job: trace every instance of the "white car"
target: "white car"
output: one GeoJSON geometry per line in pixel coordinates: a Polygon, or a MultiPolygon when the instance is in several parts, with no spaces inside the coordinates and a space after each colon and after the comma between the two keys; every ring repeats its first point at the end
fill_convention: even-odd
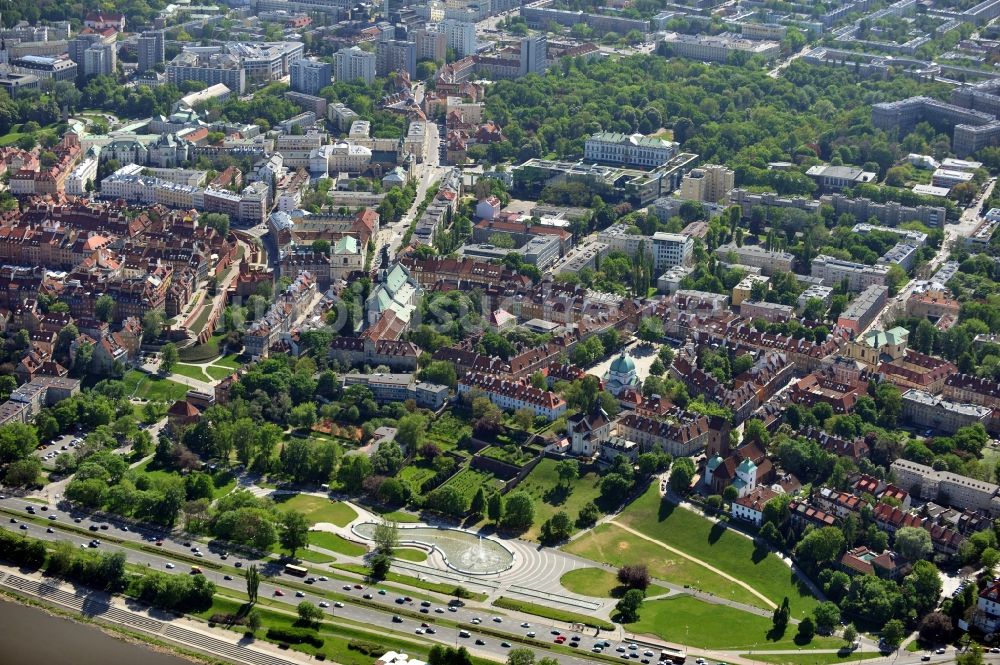
{"type": "Polygon", "coordinates": [[[521,625],[522,628],[529,628],[531,627],[530,623],[526,622],[523,622],[521,625]]]}
{"type": "Polygon", "coordinates": [[[330,606],[329,603],[328,603],[324,601],[320,601],[322,602],[318,603],[318,606],[322,608],[327,608],[330,606]]]}
{"type": "Polygon", "coordinates": [[[337,608],[343,608],[344,606],[345,605],[341,602],[338,601],[334,603],[334,607],[337,608]]]}
{"type": "Polygon", "coordinates": [[[165,567],[168,569],[174,569],[175,567],[176,566],[172,563],[169,562],[165,564],[165,567]]]}

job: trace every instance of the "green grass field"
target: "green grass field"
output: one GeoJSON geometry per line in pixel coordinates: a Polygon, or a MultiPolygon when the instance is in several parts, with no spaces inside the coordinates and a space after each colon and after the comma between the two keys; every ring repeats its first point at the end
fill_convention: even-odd
{"type": "Polygon", "coordinates": [[[221,380],[231,375],[234,371],[234,369],[229,367],[213,365],[209,365],[203,369],[213,380],[221,380]]]}
{"type": "Polygon", "coordinates": [[[208,381],[209,377],[204,372],[200,366],[179,363],[172,368],[172,372],[190,378],[201,381],[208,381]]]}
{"type": "Polygon", "coordinates": [[[734,649],[773,650],[805,648],[820,649],[836,649],[843,645],[843,639],[816,636],[808,644],[798,644],[795,640],[796,627],[791,624],[781,637],[771,634],[773,626],[771,619],[729,607],[705,602],[689,596],[679,596],[675,598],[649,601],[640,608],[640,620],[628,627],[636,633],[653,635],[665,640],[708,649],[734,649]]]}
{"type": "Polygon", "coordinates": [[[399,523],[418,523],[421,521],[419,516],[403,511],[391,511],[380,514],[382,518],[389,521],[393,521],[399,523]]]}
{"type": "Polygon", "coordinates": [[[369,550],[364,546],[350,541],[337,534],[321,531],[312,531],[309,535],[309,541],[312,545],[348,556],[362,556],[369,550]]]}
{"type": "Polygon", "coordinates": [[[541,524],[560,511],[566,512],[574,524],[581,508],[588,502],[597,499],[600,493],[598,476],[594,473],[587,474],[577,480],[567,488],[562,487],[556,471],[556,461],[544,458],[518,486],[518,490],[526,491],[534,500],[535,516],[533,527],[522,537],[534,540],[538,540],[541,524]]]}
{"type": "Polygon", "coordinates": [[[474,469],[466,468],[454,476],[444,484],[457,490],[463,494],[467,503],[471,501],[480,487],[490,485],[493,478],[492,474],[484,473],[474,469]]]}
{"type": "MultiPolygon", "coordinates": [[[[319,552],[307,549],[298,549],[295,554],[295,558],[306,562],[318,564],[328,564],[336,561],[335,557],[319,552]]],[[[279,547],[275,552],[286,557],[292,555],[288,549],[279,547]]]]}
{"type": "Polygon", "coordinates": [[[434,469],[428,464],[422,460],[406,466],[399,473],[398,478],[403,482],[410,486],[412,492],[416,494],[420,494],[423,483],[434,477],[435,473],[434,469]]]}
{"type": "Polygon", "coordinates": [[[422,550],[411,548],[407,548],[398,548],[394,550],[393,555],[397,558],[413,562],[422,562],[427,560],[428,556],[426,552],[422,550]]]}
{"type": "Polygon", "coordinates": [[[602,563],[608,563],[617,567],[637,563],[645,563],[653,577],[681,586],[689,586],[737,601],[755,605],[763,605],[762,601],[745,589],[736,585],[698,564],[673,553],[653,543],[643,540],[613,524],[604,523],[562,548],[568,552],[602,563]]]}
{"type": "Polygon", "coordinates": [[[494,606],[505,609],[522,612],[558,621],[563,621],[569,623],[580,623],[596,627],[605,630],[615,630],[614,625],[594,617],[513,599],[501,596],[493,602],[494,606]]]}
{"type": "MultiPolygon", "coordinates": [[[[793,617],[801,618],[804,612],[810,612],[818,603],[806,587],[798,581],[789,567],[775,555],[759,549],[747,538],[688,510],[661,502],[656,485],[651,485],[646,493],[626,508],[616,520],[632,528],[689,554],[748,584],[775,603],[780,604],[785,596],[789,598],[793,617]]],[[[754,605],[761,602],[756,598],[754,605]]]]}
{"type": "Polygon", "coordinates": [[[179,359],[183,362],[194,363],[201,363],[210,361],[218,358],[221,352],[220,344],[224,335],[216,334],[207,339],[209,340],[203,344],[197,344],[180,349],[178,353],[179,359]]]}
{"type": "Polygon", "coordinates": [[[325,522],[334,524],[338,526],[345,526],[357,518],[357,514],[349,505],[339,502],[335,502],[325,498],[302,494],[298,494],[285,499],[286,495],[278,495],[274,497],[282,511],[294,510],[303,513],[311,525],[320,522],[325,522]]]}
{"type": "MultiPolygon", "coordinates": [[[[619,596],[622,587],[615,574],[607,570],[599,568],[581,568],[565,573],[560,579],[560,584],[569,591],[582,595],[602,598],[619,596]]],[[[647,597],[668,593],[668,589],[651,583],[646,592],[647,597]]]]}
{"type": "Polygon", "coordinates": [[[126,395],[142,399],[172,402],[185,398],[189,388],[181,384],[162,377],[147,374],[133,369],[124,375],[123,380],[126,385],[126,395]]]}
{"type": "Polygon", "coordinates": [[[880,658],[879,654],[870,652],[866,654],[857,652],[813,653],[807,651],[801,654],[743,654],[743,657],[758,661],[780,665],[831,665],[839,663],[856,662],[869,659],[880,658]]]}
{"type": "Polygon", "coordinates": [[[450,450],[455,448],[458,442],[465,436],[471,434],[472,427],[451,413],[444,413],[432,423],[427,434],[427,438],[437,444],[444,450],[450,450]]]}

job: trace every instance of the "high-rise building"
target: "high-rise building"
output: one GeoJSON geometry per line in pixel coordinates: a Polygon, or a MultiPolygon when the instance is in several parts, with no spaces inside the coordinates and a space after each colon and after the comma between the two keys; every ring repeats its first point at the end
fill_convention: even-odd
{"type": "Polygon", "coordinates": [[[378,75],[385,76],[397,71],[405,71],[413,79],[416,75],[416,45],[412,42],[390,39],[377,42],[376,50],[376,71],[378,75]]]}
{"type": "Polygon", "coordinates": [[[97,43],[86,49],[83,54],[83,77],[98,76],[106,76],[111,75],[115,72],[117,61],[117,56],[114,44],[97,43]]]}
{"type": "Polygon", "coordinates": [[[154,69],[156,65],[165,62],[165,51],[164,32],[161,30],[144,31],[138,39],[138,66],[137,71],[140,73],[154,69]]]}
{"type": "Polygon", "coordinates": [[[523,37],[520,42],[520,75],[524,76],[531,73],[544,74],[547,68],[547,41],[545,35],[539,34],[523,37]]]}
{"type": "Polygon", "coordinates": [[[334,57],[334,68],[335,76],[338,81],[351,81],[360,79],[369,84],[374,81],[376,74],[376,55],[365,51],[357,46],[339,50],[334,57]]]}
{"type": "Polygon", "coordinates": [[[711,202],[715,203],[723,200],[734,187],[734,171],[720,165],[706,165],[699,168],[693,169],[682,178],[680,192],[680,197],[685,200],[711,202]]]}
{"type": "Polygon", "coordinates": [[[447,19],[441,23],[441,27],[447,38],[447,46],[455,50],[456,54],[461,58],[475,54],[477,49],[476,44],[476,28],[475,24],[470,22],[447,19]]]}
{"type": "Polygon", "coordinates": [[[302,58],[293,62],[290,66],[290,86],[293,91],[313,95],[318,95],[321,89],[331,84],[333,73],[333,67],[330,63],[309,59],[302,58]]]}
{"type": "Polygon", "coordinates": [[[448,44],[447,36],[440,24],[428,24],[423,27],[413,31],[413,38],[417,61],[430,60],[443,63],[446,61],[448,44]]]}

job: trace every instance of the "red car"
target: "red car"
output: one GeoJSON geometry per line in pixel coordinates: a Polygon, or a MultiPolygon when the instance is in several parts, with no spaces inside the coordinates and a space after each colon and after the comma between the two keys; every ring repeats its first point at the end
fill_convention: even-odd
{"type": "Polygon", "coordinates": [[[163,545],[163,541],[161,540],[157,540],[155,544],[157,545],[155,546],[161,546],[163,545]]]}
{"type": "Polygon", "coordinates": [[[563,636],[559,636],[554,639],[555,643],[559,644],[563,644],[566,640],[567,639],[563,636]]]}
{"type": "Polygon", "coordinates": [[[280,589],[276,588],[273,594],[275,596],[285,596],[284,592],[280,589]]]}

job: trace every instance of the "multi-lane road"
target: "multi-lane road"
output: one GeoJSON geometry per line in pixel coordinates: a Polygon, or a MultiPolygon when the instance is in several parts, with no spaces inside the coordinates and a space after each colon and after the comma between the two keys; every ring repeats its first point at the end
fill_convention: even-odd
{"type": "MultiPolygon", "coordinates": [[[[447,597],[421,590],[401,591],[396,585],[368,586],[362,581],[339,574],[337,579],[320,580],[321,572],[314,572],[316,581],[308,585],[303,579],[285,574],[280,563],[270,560],[259,562],[265,577],[258,590],[261,596],[273,597],[290,604],[290,609],[303,600],[328,603],[327,613],[405,638],[434,641],[450,645],[464,645],[473,653],[496,660],[504,660],[511,647],[536,645],[543,648],[553,643],[556,631],[565,636],[568,645],[574,635],[579,636],[580,657],[564,653],[550,654],[566,665],[592,665],[593,660],[583,655],[605,638],[570,632],[567,625],[530,617],[519,617],[471,606],[449,608],[447,597]],[[435,633],[428,634],[422,623],[428,624],[435,633]],[[460,631],[468,631],[468,637],[460,637],[460,631]],[[477,618],[483,628],[477,629],[477,618]]],[[[192,565],[197,565],[206,577],[220,587],[242,592],[246,584],[239,569],[252,562],[233,553],[226,554],[201,542],[176,540],[165,533],[138,527],[123,530],[124,525],[81,513],[67,513],[49,506],[44,512],[39,505],[18,497],[4,496],[0,501],[2,527],[28,536],[51,541],[67,541],[81,547],[88,547],[91,540],[100,539],[99,551],[117,550],[124,552],[131,563],[175,574],[190,574],[192,565]],[[45,520],[46,526],[27,521],[29,517],[45,520]],[[33,507],[34,515],[28,514],[27,506],[33,507]]],[[[637,654],[633,661],[655,661],[656,657],[644,655],[645,647],[629,650],[626,645],[626,654],[637,654]]],[[[605,650],[615,657],[618,643],[605,650]]]]}

